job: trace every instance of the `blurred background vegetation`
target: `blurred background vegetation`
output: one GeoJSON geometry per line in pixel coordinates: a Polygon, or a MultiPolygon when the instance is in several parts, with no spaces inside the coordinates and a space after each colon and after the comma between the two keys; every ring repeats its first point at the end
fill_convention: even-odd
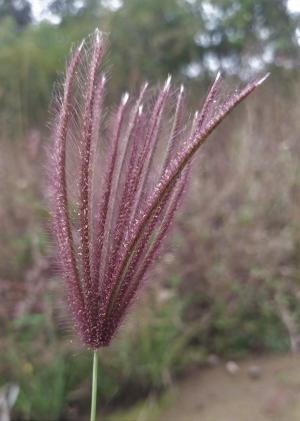
{"type": "Polygon", "coordinates": [[[300,126],[299,74],[300,56],[300,9],[297,0],[54,0],[50,1],[0,0],[0,355],[0,386],[10,382],[19,385],[20,393],[12,415],[19,420],[38,420],[81,419],[88,413],[91,358],[73,336],[66,312],[61,281],[55,271],[54,255],[48,233],[47,191],[44,183],[47,163],[45,151],[49,142],[48,122],[51,118],[49,111],[54,82],[61,76],[70,47],[97,27],[109,34],[109,51],[104,65],[111,76],[108,99],[111,106],[124,91],[136,92],[140,83],[146,80],[158,85],[170,72],[177,83],[186,83],[190,105],[198,106],[213,76],[219,68],[233,81],[244,81],[266,71],[273,72],[269,81],[230,117],[202,150],[195,162],[191,186],[164,255],[154,269],[147,289],[111,348],[101,352],[100,382],[101,408],[109,419],[112,409],[131,408],[145,398],[159,399],[175,379],[204,364],[210,354],[235,358],[252,353],[295,351],[300,349],[300,148],[299,140],[300,126]]]}

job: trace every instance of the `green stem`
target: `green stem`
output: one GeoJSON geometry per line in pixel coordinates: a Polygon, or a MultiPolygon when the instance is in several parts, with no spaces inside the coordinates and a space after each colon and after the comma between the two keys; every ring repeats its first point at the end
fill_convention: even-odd
{"type": "Polygon", "coordinates": [[[94,350],[93,355],[93,367],[92,382],[92,386],[91,405],[91,410],[90,421],[96,421],[96,411],[97,391],[97,381],[98,361],[98,355],[96,350],[94,350]]]}

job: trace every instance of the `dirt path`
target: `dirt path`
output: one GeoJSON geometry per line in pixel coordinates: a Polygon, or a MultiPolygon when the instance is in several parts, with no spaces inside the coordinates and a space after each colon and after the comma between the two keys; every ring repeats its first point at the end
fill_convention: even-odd
{"type": "Polygon", "coordinates": [[[162,417],[160,421],[300,421],[300,356],[295,357],[287,356],[271,356],[249,360],[239,364],[239,371],[234,375],[227,372],[224,364],[220,363],[217,367],[205,369],[194,374],[176,387],[174,401],[171,407],[162,417]],[[249,377],[248,368],[254,365],[259,366],[261,370],[261,377],[255,380],[249,377]]]}

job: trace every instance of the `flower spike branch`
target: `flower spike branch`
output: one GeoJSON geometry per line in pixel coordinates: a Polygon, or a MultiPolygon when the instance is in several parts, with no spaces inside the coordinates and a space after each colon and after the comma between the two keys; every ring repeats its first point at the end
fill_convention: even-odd
{"type": "Polygon", "coordinates": [[[104,127],[102,115],[106,77],[99,71],[104,50],[104,39],[97,29],[95,34],[75,50],[67,66],[62,96],[58,101],[54,131],[51,178],[53,227],[58,249],[58,255],[66,285],[69,304],[75,324],[75,328],[84,343],[94,349],[109,344],[164,239],[184,191],[190,163],[195,153],[221,121],[268,76],[248,84],[242,91],[236,92],[219,105],[215,106],[222,83],[221,74],[217,75],[201,110],[196,112],[193,122],[188,123],[184,110],[184,88],[180,87],[174,107],[170,92],[171,82],[170,76],[159,93],[153,107],[149,106],[146,96],[147,84],[143,86],[136,101],[130,101],[127,92],[123,97],[108,126],[104,127]],[[169,122],[170,113],[175,117],[169,122]]]}
{"type": "Polygon", "coordinates": [[[221,101],[220,96],[222,77],[218,74],[201,109],[196,112],[193,119],[189,119],[185,110],[185,94],[183,86],[178,90],[175,100],[171,88],[171,76],[167,80],[154,101],[149,101],[148,84],[143,85],[137,99],[131,99],[127,93],[123,95],[117,109],[111,113],[104,112],[105,78],[101,71],[101,63],[105,48],[105,40],[97,29],[94,34],[73,51],[66,70],[62,94],[57,100],[53,133],[53,146],[51,156],[51,177],[50,182],[53,229],[58,251],[58,256],[76,332],[84,343],[93,350],[109,345],[141,286],[146,274],[159,252],[184,193],[192,160],[196,152],[212,132],[234,108],[263,82],[267,76],[255,81],[221,101]]]}

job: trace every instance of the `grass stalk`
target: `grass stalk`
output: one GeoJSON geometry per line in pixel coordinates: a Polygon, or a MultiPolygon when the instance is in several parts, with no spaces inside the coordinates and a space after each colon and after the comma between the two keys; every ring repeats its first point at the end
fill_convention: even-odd
{"type": "Polygon", "coordinates": [[[98,355],[96,350],[94,350],[93,355],[93,360],[92,379],[92,383],[91,402],[91,410],[90,421],[96,421],[96,414],[97,394],[97,383],[98,363],[98,355]]]}

